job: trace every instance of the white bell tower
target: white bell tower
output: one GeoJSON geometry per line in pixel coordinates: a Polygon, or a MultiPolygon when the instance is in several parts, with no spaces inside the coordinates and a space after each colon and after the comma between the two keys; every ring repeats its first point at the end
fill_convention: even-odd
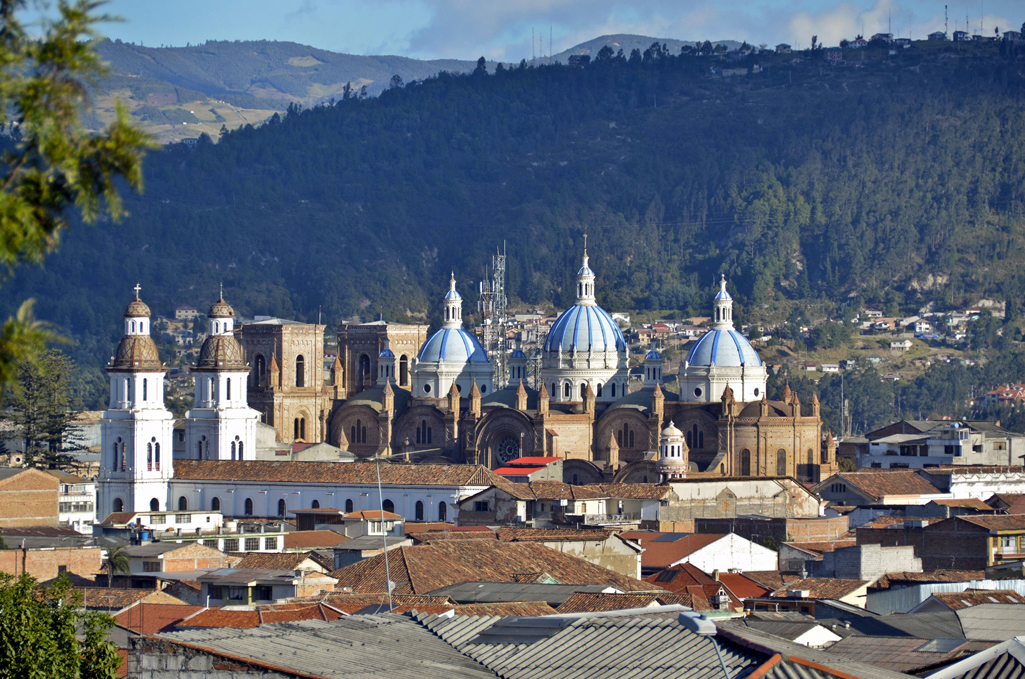
{"type": "Polygon", "coordinates": [[[158,350],[150,334],[150,309],[138,297],[140,286],[135,287],[136,296],[125,310],[125,333],[107,370],[110,381],[110,403],[101,420],[101,467],[98,487],[97,516],[100,521],[113,512],[163,511],[167,509],[168,483],[173,476],[172,441],[174,417],[164,406],[164,384],[165,370],[159,358],[158,350]]]}
{"type": "MultiPolygon", "coordinates": [[[[259,412],[249,407],[247,401],[247,388],[250,369],[244,361],[242,349],[233,332],[234,310],[223,299],[223,294],[208,312],[210,333],[202,346],[195,371],[195,396],[193,408],[186,413],[184,458],[210,460],[256,460],[256,424],[260,418],[259,412]]],[[[198,509],[188,506],[192,498],[171,499],[175,510],[198,509]]]]}

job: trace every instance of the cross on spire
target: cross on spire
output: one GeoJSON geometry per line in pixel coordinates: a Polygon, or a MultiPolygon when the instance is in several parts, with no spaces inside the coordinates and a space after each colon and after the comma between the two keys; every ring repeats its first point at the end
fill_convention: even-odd
{"type": "Polygon", "coordinates": [[[224,281],[220,282],[219,299],[223,301],[223,282],[224,281]]]}
{"type": "Polygon", "coordinates": [[[141,290],[141,286],[137,283],[133,288],[135,292],[136,297],[135,297],[137,301],[139,298],[139,291],[141,290]]]}
{"type": "Polygon", "coordinates": [[[584,253],[586,256],[587,252],[587,233],[586,228],[583,235],[584,241],[584,253]]]}

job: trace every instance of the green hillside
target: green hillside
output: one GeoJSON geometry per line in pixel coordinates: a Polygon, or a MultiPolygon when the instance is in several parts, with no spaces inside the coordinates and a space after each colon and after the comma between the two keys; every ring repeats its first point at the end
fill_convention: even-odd
{"type": "Polygon", "coordinates": [[[179,303],[206,308],[223,280],[226,296],[241,314],[273,314],[335,323],[346,317],[405,319],[431,317],[451,269],[469,300],[489,256],[504,240],[509,246],[509,293],[516,304],[569,304],[586,228],[600,302],[610,310],[669,309],[685,315],[706,312],[712,283],[722,271],[729,277],[744,321],[779,320],[798,307],[830,308],[853,299],[912,310],[932,300],[944,308],[985,295],[1003,299],[1008,285],[1018,286],[1025,221],[1025,131],[1022,60],[991,45],[959,53],[949,44],[936,50],[912,49],[890,58],[884,49],[851,54],[846,66],[832,67],[820,57],[764,56],[733,63],[655,54],[588,66],[502,69],[497,75],[442,76],[372,98],[291,112],[260,127],[245,127],[194,151],[174,146],[146,157],[146,195],[128,198],[126,223],[75,228],[44,268],[22,269],[6,289],[4,312],[31,295],[39,299],[38,311],[78,337],[77,359],[103,361],[120,331],[119,314],[136,280],[156,313],[168,314],[179,303]],[[758,64],[761,72],[723,79],[709,69],[758,64]]]}

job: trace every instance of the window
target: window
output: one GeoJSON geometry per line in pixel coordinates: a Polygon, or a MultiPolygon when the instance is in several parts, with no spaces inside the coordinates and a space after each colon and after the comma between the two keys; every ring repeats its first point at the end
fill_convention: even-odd
{"type": "Polygon", "coordinates": [[[238,445],[238,459],[241,460],[243,459],[244,450],[243,449],[243,442],[239,440],[238,445]]]}
{"type": "Polygon", "coordinates": [[[357,385],[357,389],[361,389],[366,379],[370,375],[371,365],[370,359],[367,354],[363,354],[359,357],[358,370],[359,383],[357,385]]]}
{"type": "Polygon", "coordinates": [[[489,512],[489,502],[486,500],[482,501],[474,501],[474,512],[489,512]]]}
{"type": "Polygon", "coordinates": [[[598,398],[602,397],[602,391],[603,385],[600,383],[598,383],[597,388],[596,397],[599,397],[598,398]]]}
{"type": "Polygon", "coordinates": [[[153,450],[152,443],[147,443],[147,471],[153,471],[153,450]]]}
{"type": "Polygon", "coordinates": [[[414,521],[423,521],[424,517],[424,506],[422,501],[417,501],[415,504],[415,511],[414,515],[415,517],[414,521]]]}
{"type": "Polygon", "coordinates": [[[188,507],[188,502],[186,496],[180,496],[178,500],[178,511],[187,511],[188,507]]]}
{"type": "Polygon", "coordinates": [[[161,572],[161,565],[159,561],[143,561],[143,572],[161,572]]]}
{"type": "Polygon", "coordinates": [[[142,400],[145,401],[147,400],[148,388],[148,379],[143,377],[142,386],[142,400]]]}
{"type": "Polygon", "coordinates": [[[224,595],[223,592],[223,587],[219,585],[208,585],[208,596],[212,599],[222,600],[224,595]]]}
{"type": "Polygon", "coordinates": [[[226,400],[231,400],[231,379],[227,377],[226,384],[226,389],[225,396],[226,400]]]}
{"type": "Polygon", "coordinates": [[[821,464],[829,464],[829,452],[827,447],[821,447],[820,452],[820,456],[821,464]]]}
{"type": "Polygon", "coordinates": [[[352,500],[348,498],[345,502],[345,511],[346,513],[350,513],[354,511],[354,505],[352,500]]]}
{"type": "Polygon", "coordinates": [[[263,549],[266,551],[276,550],[278,541],[276,537],[264,537],[263,540],[263,549]]]}
{"type": "Polygon", "coordinates": [[[245,551],[259,551],[260,547],[260,537],[253,537],[251,538],[245,538],[245,551]]]}
{"type": "Polygon", "coordinates": [[[283,499],[279,499],[277,503],[277,515],[280,517],[284,517],[286,513],[286,501],[283,499]]]}
{"type": "Polygon", "coordinates": [[[611,386],[611,395],[614,399],[616,396],[616,385],[614,382],[611,386]]]}
{"type": "Polygon", "coordinates": [[[834,493],[847,493],[847,487],[845,483],[832,483],[830,487],[830,491],[834,493]]]}
{"type": "Polygon", "coordinates": [[[400,386],[408,386],[408,377],[409,373],[408,368],[408,356],[402,355],[399,362],[399,382],[400,386]]]}
{"type": "Polygon", "coordinates": [[[152,525],[166,525],[166,515],[152,515],[150,521],[152,525]]]}
{"type": "Polygon", "coordinates": [[[236,444],[233,440],[230,445],[230,459],[235,461],[236,457],[236,444]]]}
{"type": "Polygon", "coordinates": [[[192,522],[191,514],[175,514],[175,523],[180,525],[183,524],[188,524],[192,522]]]}
{"type": "Polygon", "coordinates": [[[253,588],[253,600],[264,601],[273,600],[272,587],[268,585],[258,585],[253,588]]]}
{"type": "Polygon", "coordinates": [[[568,399],[569,398],[571,397],[571,386],[568,382],[564,384],[564,398],[568,399]]]}
{"type": "Polygon", "coordinates": [[[239,551],[239,542],[238,538],[229,538],[224,540],[224,552],[235,552],[239,551]]]}
{"type": "Polygon", "coordinates": [[[211,501],[211,511],[220,511],[220,501],[218,497],[214,497],[211,501]]]}
{"type": "Polygon", "coordinates": [[[751,476],[751,455],[750,450],[744,449],[741,453],[741,476],[751,476]]]}
{"type": "Polygon", "coordinates": [[[394,512],[394,503],[389,499],[385,499],[382,505],[384,512],[394,512]]]}
{"type": "Polygon", "coordinates": [[[447,506],[445,502],[440,502],[438,509],[438,520],[443,522],[447,520],[447,506]]]}
{"type": "Polygon", "coordinates": [[[305,387],[305,363],[303,355],[299,355],[295,360],[295,387],[305,387]]]}
{"type": "Polygon", "coordinates": [[[814,451],[810,448],[809,448],[806,455],[807,459],[807,464],[810,466],[814,464],[814,451]]]}
{"type": "Polygon", "coordinates": [[[260,387],[265,386],[266,364],[265,358],[261,355],[257,354],[254,360],[254,367],[255,385],[260,387]]]}
{"type": "Polygon", "coordinates": [[[306,438],[306,421],[305,417],[299,417],[294,419],[294,439],[304,441],[306,438]]]}
{"type": "Polygon", "coordinates": [[[150,511],[159,511],[159,503],[157,499],[153,498],[150,502],[150,511]]]}
{"type": "Polygon", "coordinates": [[[154,449],[154,465],[156,471],[160,471],[160,443],[156,442],[154,437],[153,441],[154,449]]]}
{"type": "Polygon", "coordinates": [[[313,500],[311,504],[311,508],[314,509],[318,509],[320,508],[320,504],[318,500],[313,500]]]}
{"type": "Polygon", "coordinates": [[[252,516],[254,512],[253,509],[253,502],[251,498],[246,498],[244,505],[244,516],[252,516]]]}
{"type": "Polygon", "coordinates": [[[787,476],[787,454],[785,450],[779,449],[776,454],[777,460],[777,465],[776,476],[787,476]]]}
{"type": "Polygon", "coordinates": [[[119,498],[115,498],[113,502],[113,506],[112,508],[113,512],[122,512],[124,505],[123,500],[119,498]]]}
{"type": "Polygon", "coordinates": [[[1000,536],[1000,550],[1002,554],[1010,554],[1018,552],[1018,536],[1000,536]]]}
{"type": "Polygon", "coordinates": [[[228,593],[228,599],[234,601],[246,601],[248,597],[248,587],[242,586],[231,585],[227,587],[228,593]]]}
{"type": "Polygon", "coordinates": [[[586,384],[581,384],[580,387],[580,400],[584,400],[586,392],[586,384]]]}

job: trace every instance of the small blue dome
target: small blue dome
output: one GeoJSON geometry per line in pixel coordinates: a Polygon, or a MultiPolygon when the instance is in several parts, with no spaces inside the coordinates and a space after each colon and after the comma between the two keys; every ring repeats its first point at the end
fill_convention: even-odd
{"type": "Polygon", "coordinates": [[[457,364],[473,363],[488,364],[489,360],[484,349],[476,337],[462,328],[443,328],[434,333],[422,347],[418,356],[418,362],[443,362],[457,364]]]}
{"type": "Polygon", "coordinates": [[[714,299],[719,300],[732,300],[732,298],[728,292],[723,288],[715,295],[714,299]]]}
{"type": "Polygon", "coordinates": [[[645,355],[645,360],[663,360],[661,355],[657,350],[652,349],[645,355]]]}
{"type": "Polygon", "coordinates": [[[575,346],[577,352],[617,350],[626,350],[626,342],[619,327],[607,312],[595,305],[574,305],[561,314],[553,325],[546,338],[544,350],[551,352],[572,352],[575,346]]]}
{"type": "Polygon", "coordinates": [[[743,365],[762,366],[762,361],[748,340],[739,332],[732,329],[726,330],[712,330],[701,337],[688,353],[686,360],[689,365],[696,366],[705,366],[738,367],[743,365]]]}
{"type": "Polygon", "coordinates": [[[461,295],[455,290],[449,290],[445,295],[444,299],[461,300],[461,295]]]}
{"type": "Polygon", "coordinates": [[[519,349],[515,349],[511,354],[510,358],[517,359],[525,359],[527,358],[523,351],[519,349]]]}
{"type": "Polygon", "coordinates": [[[394,358],[395,354],[388,348],[384,348],[379,355],[380,358],[394,358]]]}
{"type": "Polygon", "coordinates": [[[583,275],[594,275],[594,273],[589,267],[585,261],[582,267],[578,270],[577,274],[578,276],[583,275]]]}

